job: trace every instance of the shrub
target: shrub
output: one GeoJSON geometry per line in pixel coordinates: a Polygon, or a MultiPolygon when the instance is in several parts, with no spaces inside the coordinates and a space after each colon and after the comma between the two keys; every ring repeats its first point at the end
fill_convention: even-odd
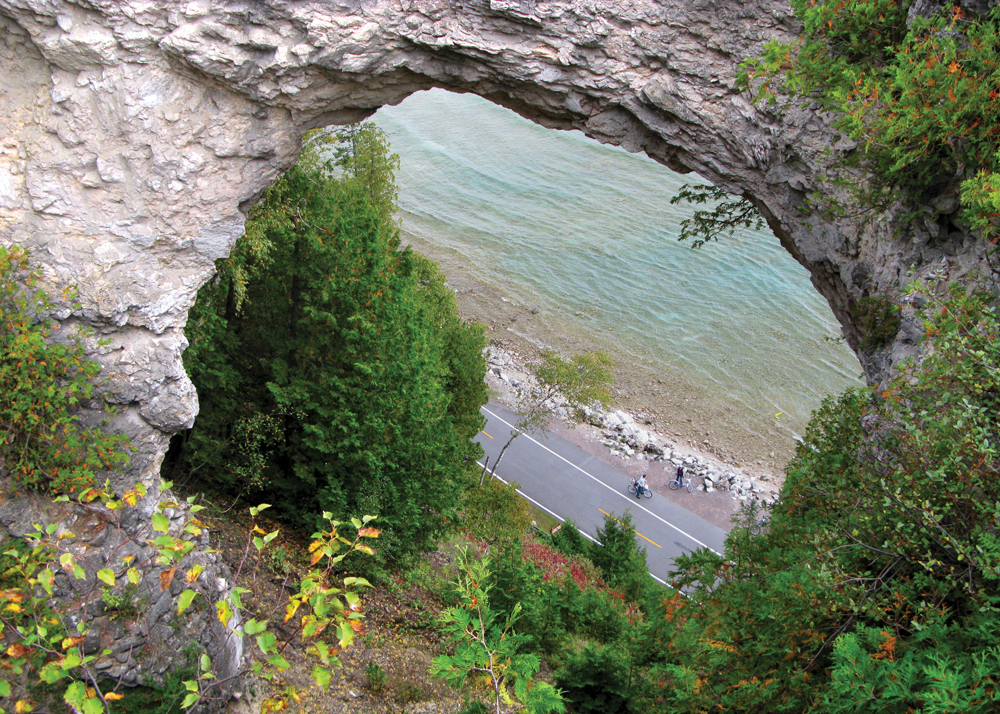
{"type": "Polygon", "coordinates": [[[619,590],[630,601],[636,602],[641,600],[645,593],[647,583],[651,581],[648,571],[645,552],[636,542],[631,515],[627,513],[619,519],[613,514],[606,516],[604,525],[597,533],[598,543],[590,543],[590,558],[603,574],[605,580],[610,586],[619,590]]]}
{"type": "MultiPolygon", "coordinates": [[[[0,476],[5,471],[10,475],[14,488],[49,489],[58,492],[78,493],[94,485],[100,472],[122,466],[128,462],[126,436],[106,434],[99,426],[82,426],[76,418],[81,404],[94,397],[94,381],[101,367],[85,358],[83,346],[74,338],[62,343],[51,342],[57,327],[46,315],[52,310],[48,296],[36,286],[40,274],[29,266],[28,254],[22,249],[0,247],[0,393],[4,397],[0,402],[0,476]]],[[[73,293],[67,289],[63,299],[72,299],[73,293]]]]}
{"type": "Polygon", "coordinates": [[[880,349],[891,344],[900,328],[901,322],[900,307],[881,296],[864,296],[854,303],[851,310],[851,317],[861,334],[860,349],[864,351],[880,349]]]}
{"type": "Polygon", "coordinates": [[[563,690],[563,696],[570,704],[575,714],[620,714],[628,711],[629,665],[622,653],[615,648],[586,646],[580,653],[571,657],[555,677],[556,685],[563,690]]]}
{"type": "Polygon", "coordinates": [[[365,672],[368,688],[373,692],[380,692],[385,685],[387,680],[387,676],[385,671],[378,663],[373,660],[367,666],[365,672]]]}
{"type": "Polygon", "coordinates": [[[561,552],[567,555],[576,555],[587,556],[589,553],[589,543],[580,532],[572,520],[567,520],[562,524],[562,528],[554,535],[551,538],[552,545],[561,552]]]}

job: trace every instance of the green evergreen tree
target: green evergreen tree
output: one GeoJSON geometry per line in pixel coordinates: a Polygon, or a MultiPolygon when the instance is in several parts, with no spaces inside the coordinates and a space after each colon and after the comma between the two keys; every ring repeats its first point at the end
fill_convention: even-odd
{"type": "Polygon", "coordinates": [[[596,536],[599,543],[590,543],[589,558],[601,571],[609,585],[617,589],[630,601],[637,602],[642,599],[649,577],[645,551],[637,542],[631,514],[627,512],[619,518],[613,513],[605,516],[604,524],[597,532],[596,536]]]}
{"type": "Polygon", "coordinates": [[[391,173],[379,175],[378,191],[369,186],[374,171],[390,171],[396,160],[368,155],[388,150],[374,126],[359,129],[351,151],[340,159],[341,169],[311,153],[271,187],[251,213],[250,239],[234,251],[240,274],[224,265],[218,281],[199,296],[188,334],[192,344],[185,362],[201,395],[202,413],[185,449],[195,469],[204,458],[230,488],[254,487],[264,491],[284,516],[307,527],[320,511],[378,513],[383,527],[382,550],[392,558],[428,548],[454,519],[460,473],[479,451],[470,440],[481,424],[478,408],[485,400],[482,329],[466,326],[432,290],[420,284],[414,263],[433,281],[433,272],[409,251],[399,251],[399,233],[385,202],[395,197],[391,173]],[[241,298],[232,299],[237,281],[243,280],[241,298]]]}
{"type": "Polygon", "coordinates": [[[834,112],[838,127],[860,143],[846,158],[846,164],[866,168],[866,180],[859,184],[855,175],[846,180],[864,208],[883,208],[899,198],[918,210],[934,199],[959,197],[965,208],[962,217],[991,242],[1000,230],[1000,71],[1000,7],[994,3],[918,3],[907,0],[792,0],[792,7],[803,24],[803,34],[796,42],[769,41],[762,56],[745,61],[740,81],[755,90],[756,99],[776,100],[779,92],[797,101],[807,98],[834,112]]]}

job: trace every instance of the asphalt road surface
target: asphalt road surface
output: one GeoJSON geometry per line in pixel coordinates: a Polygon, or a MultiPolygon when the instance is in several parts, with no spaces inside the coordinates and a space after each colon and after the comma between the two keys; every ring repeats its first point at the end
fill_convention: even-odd
{"type": "MultiPolygon", "coordinates": [[[[504,456],[495,474],[506,482],[517,481],[521,495],[560,521],[572,520],[585,535],[593,540],[607,513],[620,516],[627,511],[631,512],[639,543],[646,548],[648,566],[653,577],[664,584],[676,555],[705,547],[722,553],[726,532],[656,493],[650,498],[637,499],[628,493],[629,477],[557,435],[541,436],[525,432],[515,439],[504,456]]],[[[490,403],[481,410],[489,422],[476,439],[483,446],[491,468],[510,435],[517,416],[503,407],[490,403]]],[[[685,493],[681,497],[698,498],[699,492],[685,493]]]]}

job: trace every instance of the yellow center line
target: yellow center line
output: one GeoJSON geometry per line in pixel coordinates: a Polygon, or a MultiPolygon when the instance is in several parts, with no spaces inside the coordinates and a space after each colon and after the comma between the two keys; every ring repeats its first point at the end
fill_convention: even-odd
{"type": "MultiPolygon", "coordinates": [[[[636,535],[646,540],[650,543],[659,548],[663,548],[661,546],[637,531],[635,531],[636,535]]],[[[599,508],[598,510],[603,514],[609,517],[614,517],[611,514],[599,508]]],[[[619,524],[624,525],[621,521],[616,518],[615,519],[619,524]]]]}
{"type": "Polygon", "coordinates": [[[486,432],[481,430],[481,433],[485,434],[488,437],[492,439],[494,438],[486,432]]]}

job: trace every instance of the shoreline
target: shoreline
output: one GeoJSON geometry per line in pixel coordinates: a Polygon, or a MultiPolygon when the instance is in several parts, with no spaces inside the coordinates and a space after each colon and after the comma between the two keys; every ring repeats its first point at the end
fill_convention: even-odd
{"type": "MultiPolygon", "coordinates": [[[[612,391],[614,407],[632,415],[636,421],[693,453],[699,453],[732,467],[761,473],[778,482],[783,482],[785,465],[794,454],[794,443],[791,437],[777,430],[764,434],[752,434],[739,422],[736,408],[702,386],[689,384],[675,375],[655,371],[628,362],[595,335],[572,334],[550,319],[544,311],[522,304],[499,291],[442,264],[449,286],[455,293],[459,314],[465,320],[478,322],[485,327],[488,341],[518,354],[522,364],[536,360],[543,349],[551,349],[565,356],[598,350],[608,352],[615,362],[613,370],[615,381],[612,391]]],[[[426,254],[440,262],[440,257],[424,250],[426,254]]]]}
{"type": "MultiPolygon", "coordinates": [[[[586,421],[578,422],[561,406],[553,405],[548,429],[633,479],[646,474],[649,488],[726,531],[730,530],[743,505],[754,502],[767,506],[777,500],[782,480],[769,473],[743,469],[721,461],[713,455],[681,444],[656,432],[648,422],[612,406],[605,410],[588,408],[586,421]],[[696,488],[692,494],[681,488],[672,492],[666,484],[673,478],[679,465],[696,488]]],[[[530,350],[525,352],[494,338],[487,347],[487,382],[490,392],[490,399],[516,411],[518,391],[534,381],[526,366],[537,360],[537,352],[530,350]]]]}

